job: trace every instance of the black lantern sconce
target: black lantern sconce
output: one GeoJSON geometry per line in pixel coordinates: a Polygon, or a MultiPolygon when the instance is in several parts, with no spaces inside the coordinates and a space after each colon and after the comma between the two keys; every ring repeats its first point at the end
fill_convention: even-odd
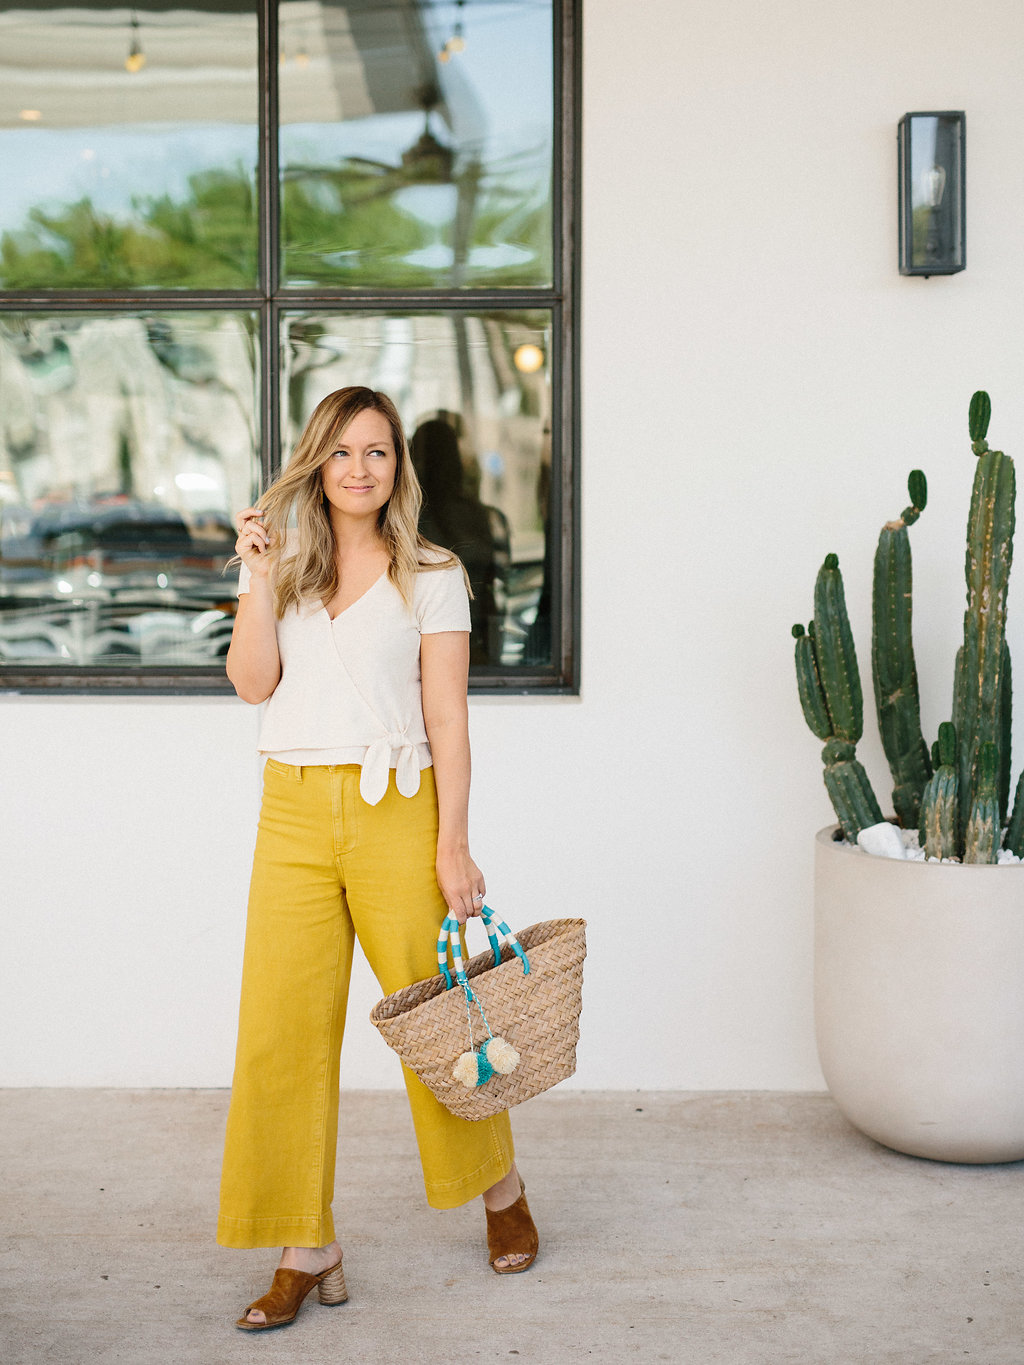
{"type": "Polygon", "coordinates": [[[907,113],[899,122],[899,273],[923,276],[957,273],[965,268],[965,113],[961,111],[907,113]]]}

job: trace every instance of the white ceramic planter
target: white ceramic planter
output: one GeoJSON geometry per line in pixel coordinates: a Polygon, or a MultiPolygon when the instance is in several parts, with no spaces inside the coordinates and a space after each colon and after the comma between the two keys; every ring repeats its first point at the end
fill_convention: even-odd
{"type": "Polygon", "coordinates": [[[819,1057],[829,1089],[843,1114],[866,1135],[901,1152],[939,1160],[976,1163],[1024,1160],[1024,865],[968,866],[877,858],[833,841],[833,826],[815,836],[815,1015],[819,1057]]]}

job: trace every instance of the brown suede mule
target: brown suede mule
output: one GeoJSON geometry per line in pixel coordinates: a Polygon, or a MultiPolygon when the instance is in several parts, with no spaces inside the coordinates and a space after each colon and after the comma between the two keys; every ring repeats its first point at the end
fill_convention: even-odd
{"type": "Polygon", "coordinates": [[[486,1214],[489,1261],[497,1274],[519,1273],[529,1268],[536,1258],[539,1246],[539,1237],[525,1197],[525,1186],[521,1184],[521,1194],[513,1204],[498,1211],[485,1210],[486,1214]],[[494,1264],[496,1260],[517,1254],[524,1255],[528,1258],[520,1263],[500,1267],[494,1264]]]}
{"type": "Polygon", "coordinates": [[[275,1273],[271,1290],[246,1308],[245,1314],[255,1310],[263,1312],[266,1322],[250,1322],[244,1314],[235,1324],[240,1330],[255,1331],[269,1330],[290,1324],[295,1318],[305,1298],[313,1288],[318,1286],[318,1298],[323,1305],[332,1306],[345,1302],[348,1298],[341,1261],[318,1275],[287,1268],[278,1268],[275,1273]]]}

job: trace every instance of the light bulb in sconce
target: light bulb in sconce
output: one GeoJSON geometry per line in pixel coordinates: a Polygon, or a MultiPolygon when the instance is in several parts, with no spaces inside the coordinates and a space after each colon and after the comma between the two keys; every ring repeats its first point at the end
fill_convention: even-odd
{"type": "Polygon", "coordinates": [[[22,109],[19,113],[19,117],[22,121],[29,122],[36,122],[41,120],[42,116],[41,110],[33,109],[22,109]]]}
{"type": "Polygon", "coordinates": [[[146,64],[146,57],[141,45],[140,28],[136,11],[132,9],[130,23],[130,42],[129,53],[124,62],[125,70],[131,74],[138,74],[146,64]]]}
{"type": "Polygon", "coordinates": [[[513,360],[516,367],[521,373],[532,374],[540,370],[544,364],[545,358],[543,350],[534,343],[525,343],[516,348],[513,354],[513,360]]]}
{"type": "Polygon", "coordinates": [[[924,174],[924,198],[928,207],[936,209],[941,205],[946,185],[947,175],[945,168],[940,165],[936,165],[924,174]]]}

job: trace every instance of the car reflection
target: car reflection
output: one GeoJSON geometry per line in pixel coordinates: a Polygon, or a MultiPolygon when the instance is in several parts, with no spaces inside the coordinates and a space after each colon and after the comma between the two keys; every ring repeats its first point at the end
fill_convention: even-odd
{"type": "MultiPolygon", "coordinates": [[[[194,518],[191,525],[174,509],[124,498],[46,504],[36,509],[9,503],[0,506],[0,665],[79,666],[214,666],[227,655],[237,605],[234,571],[224,569],[234,551],[234,527],[218,512],[194,518]]],[[[547,621],[537,621],[544,583],[544,563],[532,557],[519,561],[506,555],[496,585],[494,608],[488,631],[488,658],[474,661],[511,666],[550,661],[547,621]]]]}
{"type": "Polygon", "coordinates": [[[232,580],[223,569],[233,550],[234,528],[217,512],[197,519],[191,528],[174,509],[119,497],[49,504],[37,509],[5,505],[0,529],[0,663],[90,665],[207,665],[223,658],[229,645],[235,609],[232,580]]]}

